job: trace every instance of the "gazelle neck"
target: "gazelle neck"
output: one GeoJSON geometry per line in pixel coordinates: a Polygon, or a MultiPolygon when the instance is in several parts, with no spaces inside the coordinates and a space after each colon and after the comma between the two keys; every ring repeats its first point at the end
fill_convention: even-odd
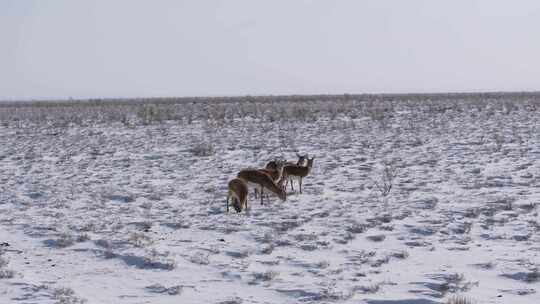
{"type": "Polygon", "coordinates": [[[283,196],[285,196],[284,190],[279,187],[274,183],[272,181],[271,185],[270,183],[265,186],[268,190],[277,195],[281,198],[283,196]]]}

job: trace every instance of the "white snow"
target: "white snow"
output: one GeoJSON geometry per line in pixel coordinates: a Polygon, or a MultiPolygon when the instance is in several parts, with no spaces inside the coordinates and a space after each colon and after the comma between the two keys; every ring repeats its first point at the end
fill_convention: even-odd
{"type": "Polygon", "coordinates": [[[13,270],[13,278],[0,278],[0,303],[263,303],[443,303],[453,295],[460,294],[478,303],[540,303],[540,217],[538,211],[540,192],[538,112],[518,103],[510,112],[496,102],[450,104],[450,109],[439,111],[398,100],[382,120],[365,114],[352,118],[341,114],[334,120],[320,114],[317,120],[265,121],[237,118],[232,122],[214,124],[199,120],[191,124],[172,121],[130,127],[116,122],[62,127],[31,125],[25,127],[7,123],[0,126],[0,230],[1,256],[7,263],[0,270],[13,270]],[[271,203],[262,205],[250,195],[250,212],[225,214],[226,183],[242,168],[260,167],[278,155],[294,160],[296,151],[316,156],[313,171],[303,182],[303,194],[289,192],[286,203],[271,195],[271,203]],[[375,184],[381,184],[385,163],[396,174],[388,197],[382,197],[375,184]],[[200,156],[201,143],[211,146],[210,156],[200,156]]]}

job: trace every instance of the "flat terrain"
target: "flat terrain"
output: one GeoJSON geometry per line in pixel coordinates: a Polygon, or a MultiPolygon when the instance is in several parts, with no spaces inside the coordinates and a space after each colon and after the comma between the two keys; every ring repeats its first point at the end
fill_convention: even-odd
{"type": "Polygon", "coordinates": [[[239,103],[222,104],[205,109],[205,105],[169,105],[165,108],[141,106],[118,119],[106,117],[116,109],[101,108],[104,118],[85,121],[85,108],[68,106],[1,108],[0,139],[0,303],[417,303],[444,303],[458,294],[476,303],[540,303],[540,132],[540,100],[470,97],[462,99],[409,100],[405,97],[387,101],[287,102],[271,104],[252,102],[250,108],[242,109],[239,103]],[[225,213],[226,184],[241,168],[260,167],[278,155],[294,162],[297,151],[315,156],[313,172],[304,181],[303,195],[289,189],[286,203],[271,195],[269,203],[262,205],[250,195],[248,213],[225,213]],[[173,107],[178,117],[168,112],[173,107]]]}

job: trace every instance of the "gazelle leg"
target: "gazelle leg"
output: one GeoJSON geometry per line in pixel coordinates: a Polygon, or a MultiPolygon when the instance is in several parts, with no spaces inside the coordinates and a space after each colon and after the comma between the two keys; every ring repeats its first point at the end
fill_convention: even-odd
{"type": "Polygon", "coordinates": [[[263,187],[261,184],[261,205],[263,205],[263,198],[264,196],[263,191],[263,187]]]}
{"type": "Polygon", "coordinates": [[[254,190],[255,195],[255,199],[257,199],[258,195],[258,190],[256,187],[254,190]]]}
{"type": "Polygon", "coordinates": [[[293,183],[293,179],[291,179],[290,182],[291,185],[291,189],[294,193],[293,183]]]}
{"type": "Polygon", "coordinates": [[[229,211],[229,195],[227,195],[226,204],[226,210],[228,214],[229,211]]]}
{"type": "Polygon", "coordinates": [[[302,194],[302,178],[300,178],[299,181],[300,194],[302,194]]]}

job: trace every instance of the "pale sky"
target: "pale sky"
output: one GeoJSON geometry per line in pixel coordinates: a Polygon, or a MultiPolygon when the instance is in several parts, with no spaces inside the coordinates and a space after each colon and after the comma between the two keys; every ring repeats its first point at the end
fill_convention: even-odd
{"type": "Polygon", "coordinates": [[[190,1],[94,0],[81,1],[65,0],[0,0],[0,99],[87,98],[102,97],[254,95],[280,94],[369,93],[492,91],[540,90],[540,0],[349,0],[266,0],[194,0],[190,1]]]}

